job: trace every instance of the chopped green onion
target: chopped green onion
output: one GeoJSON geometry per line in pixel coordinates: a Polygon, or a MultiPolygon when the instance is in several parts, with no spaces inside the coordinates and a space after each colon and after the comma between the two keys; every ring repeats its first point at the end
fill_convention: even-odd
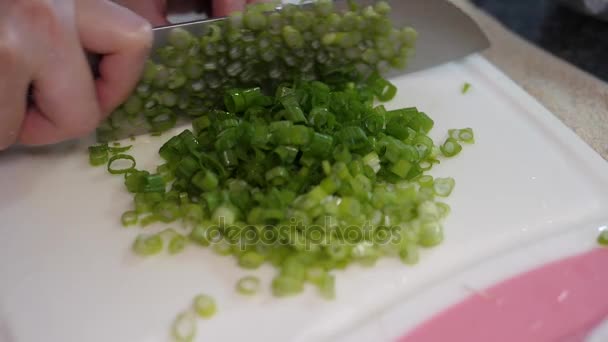
{"type": "Polygon", "coordinates": [[[462,87],[462,91],[461,89],[462,94],[466,94],[470,89],[471,88],[471,84],[467,82],[465,82],[462,87]]]}
{"type": "Polygon", "coordinates": [[[266,258],[262,255],[253,251],[250,251],[243,254],[239,257],[239,266],[240,266],[247,269],[254,269],[258,268],[264,263],[265,259],[266,258]]]}
{"type": "Polygon", "coordinates": [[[92,166],[98,166],[103,165],[107,163],[109,159],[108,146],[104,144],[102,145],[91,146],[88,148],[89,154],[89,161],[92,166]]]}
{"type": "Polygon", "coordinates": [[[258,87],[252,88],[243,90],[239,89],[235,89],[229,90],[226,94],[224,98],[224,103],[229,112],[236,113],[240,113],[245,111],[255,105],[264,104],[267,100],[261,91],[262,90],[258,87]]]}
{"type": "Polygon", "coordinates": [[[220,241],[212,245],[212,249],[216,254],[224,256],[230,255],[232,252],[232,247],[230,244],[223,240],[220,241]]]}
{"type": "Polygon", "coordinates": [[[470,128],[465,128],[463,129],[452,129],[448,130],[449,136],[453,139],[457,141],[466,143],[471,144],[475,142],[473,130],[470,128]]]}
{"type": "Polygon", "coordinates": [[[292,26],[287,25],[282,28],[282,36],[285,43],[288,47],[296,49],[298,48],[302,48],[304,44],[303,38],[300,32],[292,26]]]}
{"type": "Polygon", "coordinates": [[[156,234],[151,236],[143,235],[139,235],[136,239],[133,245],[133,249],[136,254],[143,256],[148,256],[160,253],[163,247],[163,242],[161,236],[156,234]]]}
{"type": "Polygon", "coordinates": [[[326,273],[319,279],[318,286],[319,292],[324,299],[331,300],[335,299],[335,277],[330,274],[326,273]]]}
{"type": "Polygon", "coordinates": [[[449,214],[451,210],[450,206],[448,204],[440,202],[437,202],[436,204],[439,211],[439,217],[443,219],[444,218],[446,218],[449,214]]]}
{"type": "Polygon", "coordinates": [[[176,342],[193,342],[196,335],[196,323],[195,318],[192,312],[184,312],[179,314],[178,314],[172,325],[172,335],[176,342]]]}
{"type": "Polygon", "coordinates": [[[443,227],[439,223],[435,222],[426,222],[422,224],[419,235],[419,242],[421,246],[428,247],[432,247],[438,245],[443,239],[443,227]]]}
{"type": "Polygon", "coordinates": [[[217,312],[217,306],[215,300],[211,297],[207,295],[203,294],[198,294],[194,299],[193,303],[193,307],[198,316],[205,319],[208,319],[214,316],[217,312]]]}
{"type": "MultiPolygon", "coordinates": [[[[435,199],[452,194],[454,179],[434,179],[426,173],[439,162],[438,155],[454,153],[453,145],[436,146],[428,134],[435,122],[416,107],[388,110],[374,102],[394,100],[398,88],[380,75],[389,68],[403,68],[411,55],[417,35],[413,29],[392,27],[389,4],[381,1],[369,6],[356,6],[352,1],[347,11],[339,12],[329,0],[321,0],[311,7],[284,6],[280,12],[264,13],[263,7],[248,7],[244,12],[231,15],[225,24],[212,24],[201,37],[180,29],[170,34],[169,44],[155,51],[158,62],[147,61],[141,81],[130,98],[99,128],[98,137],[114,140],[123,123],[148,125],[150,131],[160,133],[174,127],[181,118],[192,120],[192,127],[169,139],[158,151],[164,162],[152,172],[135,169],[135,159],[121,157],[110,161],[107,169],[124,174],[125,187],[134,195],[134,215],[141,225],[179,221],[190,230],[186,238],[171,228],[153,236],[139,237],[133,247],[139,255],[157,254],[166,242],[169,254],[181,252],[189,242],[212,249],[216,254],[233,256],[241,268],[256,269],[266,262],[281,270],[271,283],[275,296],[290,296],[303,292],[305,282],[314,284],[323,298],[335,298],[335,279],[331,272],[358,263],[371,267],[381,256],[399,257],[407,264],[418,262],[418,247],[433,247],[443,240],[442,222],[451,210],[435,199]],[[393,244],[382,243],[392,230],[396,226],[404,233],[393,244]],[[120,164],[131,161],[132,167],[119,168],[120,164]]],[[[472,130],[465,129],[449,133],[456,144],[474,141],[472,130]]],[[[248,293],[259,286],[259,280],[239,285],[248,293]]],[[[124,152],[122,146],[113,152],[104,146],[97,162],[107,154],[124,152]]]]}
{"type": "Polygon", "coordinates": [[[460,129],[458,136],[459,140],[466,143],[474,143],[474,137],[473,130],[470,128],[460,129]]]}
{"type": "Polygon", "coordinates": [[[204,191],[212,191],[216,189],[219,183],[218,177],[213,172],[209,171],[199,171],[192,179],[192,183],[200,189],[204,191]]]}
{"type": "Polygon", "coordinates": [[[109,152],[114,154],[123,153],[129,151],[132,147],[132,145],[128,145],[130,146],[125,146],[119,147],[117,146],[108,148],[109,152]]]}
{"type": "Polygon", "coordinates": [[[168,248],[168,252],[171,254],[175,254],[179,253],[184,250],[185,246],[186,246],[187,240],[183,235],[175,233],[171,238],[169,242],[168,248]]]}
{"type": "Polygon", "coordinates": [[[455,181],[453,178],[447,177],[449,178],[439,178],[435,179],[433,186],[433,190],[436,195],[442,197],[446,197],[450,195],[452,191],[455,186],[455,181]]]}
{"type": "Polygon", "coordinates": [[[598,236],[597,241],[600,245],[604,246],[608,246],[608,230],[603,230],[598,236]]]}
{"type": "Polygon", "coordinates": [[[272,290],[274,295],[278,297],[285,297],[297,295],[303,291],[303,282],[300,280],[292,277],[286,276],[278,276],[273,279],[272,284],[272,290]]]}
{"type": "Polygon", "coordinates": [[[176,220],[181,216],[181,212],[178,204],[168,201],[164,201],[157,204],[154,208],[153,212],[156,217],[161,221],[167,223],[172,222],[176,220]]]}
{"type": "Polygon", "coordinates": [[[177,28],[170,31],[168,37],[168,42],[173,46],[179,49],[185,49],[189,47],[193,39],[192,35],[187,31],[181,28],[177,28]]]}
{"type": "Polygon", "coordinates": [[[242,278],[237,282],[236,288],[238,292],[243,295],[253,295],[259,292],[260,285],[260,281],[257,277],[251,276],[247,276],[242,278]]]}
{"type": "Polygon", "coordinates": [[[462,150],[462,146],[454,139],[450,137],[445,142],[440,148],[441,151],[443,155],[447,157],[451,157],[455,156],[461,152],[462,150]]]}
{"type": "Polygon", "coordinates": [[[412,167],[412,164],[406,160],[400,160],[396,163],[391,166],[390,171],[401,178],[406,178],[410,171],[412,167]]]}
{"type": "Polygon", "coordinates": [[[107,168],[108,172],[112,174],[124,174],[129,172],[135,169],[136,163],[135,158],[129,155],[123,154],[119,154],[113,156],[109,158],[107,168]],[[131,165],[114,168],[115,164],[120,164],[118,165],[124,164],[124,161],[128,161],[131,165]]]}
{"type": "Polygon", "coordinates": [[[131,226],[137,224],[138,218],[138,213],[135,211],[126,211],[126,212],[122,214],[121,219],[122,225],[125,227],[131,226]]]}
{"type": "Polygon", "coordinates": [[[400,260],[405,264],[408,265],[414,265],[418,263],[419,259],[419,254],[418,247],[416,244],[407,242],[401,249],[399,253],[400,260]]]}
{"type": "Polygon", "coordinates": [[[244,23],[246,27],[252,30],[261,30],[265,28],[266,24],[266,18],[264,14],[260,11],[254,10],[250,10],[245,13],[243,19],[244,19],[244,23]]]}

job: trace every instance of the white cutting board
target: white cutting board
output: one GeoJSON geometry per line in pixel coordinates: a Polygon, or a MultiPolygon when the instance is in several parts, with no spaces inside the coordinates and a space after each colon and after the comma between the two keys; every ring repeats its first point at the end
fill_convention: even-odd
{"type": "MultiPolygon", "coordinates": [[[[197,341],[318,341],[344,337],[362,322],[374,322],[385,308],[417,298],[426,298],[424,302],[414,300],[417,316],[403,321],[403,332],[422,318],[430,316],[447,305],[442,296],[423,296],[424,290],[441,281],[447,281],[478,263],[523,245],[572,229],[583,229],[591,247],[597,233],[595,222],[608,222],[608,164],[554,117],[482,57],[477,55],[463,61],[393,79],[399,90],[398,97],[388,107],[415,106],[432,116],[436,123],[431,135],[439,142],[445,139],[448,128],[472,127],[475,131],[477,144],[465,147],[460,157],[444,161],[432,171],[435,176],[453,176],[458,184],[449,201],[453,212],[445,223],[446,239],[438,248],[422,252],[420,264],[408,268],[396,260],[384,260],[372,268],[353,267],[337,274],[337,299],[332,302],[324,301],[311,289],[299,297],[275,300],[268,291],[273,269],[265,268],[257,272],[263,279],[264,289],[258,297],[246,298],[234,293],[234,283],[247,272],[238,268],[232,258],[219,257],[207,250],[192,246],[176,257],[166,255],[145,259],[133,255],[129,247],[140,229],[125,229],[120,226],[120,214],[130,206],[131,196],[124,189],[121,178],[108,175],[104,169],[89,167],[86,149],[91,140],[38,151],[17,150],[0,154],[0,342],[143,342],[168,341],[170,324],[177,313],[188,307],[194,295],[203,292],[216,297],[219,308],[218,315],[209,321],[199,321],[197,341]],[[459,91],[465,81],[473,85],[465,96],[459,91]]],[[[138,137],[134,151],[139,167],[151,168],[159,163],[155,151],[170,135],[159,137],[138,137]]],[[[514,264],[510,267],[489,268],[485,280],[497,281],[525,269],[527,265],[514,264]]],[[[543,260],[555,259],[575,252],[575,248],[547,249],[543,260]]],[[[393,339],[401,329],[394,319],[389,333],[377,336],[377,340],[393,339]]]]}

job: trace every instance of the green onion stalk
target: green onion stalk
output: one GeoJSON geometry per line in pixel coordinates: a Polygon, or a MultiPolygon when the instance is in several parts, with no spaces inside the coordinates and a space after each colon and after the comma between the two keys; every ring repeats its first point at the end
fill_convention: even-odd
{"type": "MultiPolygon", "coordinates": [[[[348,11],[338,11],[330,0],[318,0],[311,6],[284,5],[281,11],[268,11],[275,6],[266,4],[250,5],[245,11],[232,14],[228,19],[208,26],[206,31],[196,36],[178,27],[170,33],[167,45],[157,49],[147,62],[136,90],[99,128],[97,136],[100,141],[112,140],[130,130],[144,126],[151,132],[160,133],[173,128],[180,118],[197,118],[205,116],[209,111],[223,104],[223,95],[228,89],[261,87],[266,93],[273,92],[279,85],[300,80],[320,80],[337,84],[346,80],[360,82],[373,72],[405,68],[415,45],[417,34],[412,27],[393,27],[389,19],[390,6],[382,0],[373,6],[363,7],[352,6],[348,11]]],[[[250,93],[235,94],[228,107],[233,113],[253,104],[263,104],[267,99],[257,90],[250,93]]],[[[378,98],[383,99],[394,96],[396,89],[386,84],[377,84],[378,98]]],[[[291,118],[302,116],[298,109],[287,105],[286,109],[291,118]]],[[[97,155],[93,163],[103,161],[103,155],[97,155]]],[[[287,96],[284,101],[294,101],[287,96]]]]}

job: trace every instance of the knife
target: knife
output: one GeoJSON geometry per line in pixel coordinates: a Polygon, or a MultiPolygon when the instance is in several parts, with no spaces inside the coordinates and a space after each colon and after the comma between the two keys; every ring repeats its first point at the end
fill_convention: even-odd
{"type": "MultiPolygon", "coordinates": [[[[434,67],[452,61],[458,60],[474,53],[482,51],[490,46],[489,40],[474,20],[454,4],[445,0],[388,0],[391,7],[391,20],[396,27],[412,26],[419,34],[414,56],[408,60],[408,67],[398,73],[410,73],[434,67]]],[[[171,30],[178,27],[186,30],[195,35],[201,35],[206,33],[209,25],[226,19],[226,17],[193,21],[154,28],[154,50],[167,44],[168,34],[171,30]]],[[[335,0],[336,9],[347,10],[349,0],[335,0]]],[[[357,5],[364,6],[374,4],[376,0],[356,0],[357,5]]],[[[312,6],[312,1],[301,4],[299,6],[312,6]]],[[[281,4],[275,9],[280,10],[281,4]]]]}
{"type": "MultiPolygon", "coordinates": [[[[438,66],[448,62],[455,61],[474,53],[479,52],[489,47],[489,40],[477,24],[459,8],[447,0],[387,0],[391,7],[391,20],[396,27],[411,26],[418,32],[418,36],[414,56],[410,57],[407,68],[402,70],[392,70],[388,76],[393,76],[415,72],[438,66]]],[[[196,35],[206,34],[211,24],[228,19],[224,17],[186,22],[153,28],[154,34],[153,51],[167,44],[169,32],[175,28],[182,28],[196,35]]],[[[98,77],[98,70],[99,56],[87,55],[88,60],[94,75],[98,77]]],[[[334,0],[337,10],[347,10],[350,0],[334,0]]],[[[373,4],[377,0],[354,0],[358,5],[365,6],[373,4]]],[[[27,98],[29,103],[34,103],[31,88],[27,98]]],[[[312,1],[299,3],[300,6],[313,6],[312,1]]],[[[274,10],[280,10],[282,5],[278,5],[274,10]]],[[[152,54],[151,59],[157,59],[152,54]]]]}

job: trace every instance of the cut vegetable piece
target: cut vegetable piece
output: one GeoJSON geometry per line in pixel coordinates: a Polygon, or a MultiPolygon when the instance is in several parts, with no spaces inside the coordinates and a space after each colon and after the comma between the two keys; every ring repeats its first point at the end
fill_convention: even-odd
{"type": "Polygon", "coordinates": [[[194,299],[193,303],[193,307],[197,315],[202,318],[208,319],[214,316],[217,312],[217,306],[215,300],[211,296],[204,294],[198,294],[194,299]]]}
{"type": "Polygon", "coordinates": [[[266,258],[262,255],[256,252],[252,251],[248,251],[243,254],[239,257],[239,265],[244,268],[249,269],[256,269],[260,267],[264,262],[266,258]]]}
{"type": "Polygon", "coordinates": [[[444,197],[448,197],[452,192],[455,186],[455,181],[452,177],[449,177],[445,178],[439,178],[435,179],[433,186],[434,193],[438,196],[444,197]]]}
{"type": "Polygon", "coordinates": [[[458,155],[462,150],[462,146],[458,143],[456,139],[449,137],[445,142],[440,148],[441,151],[444,156],[448,157],[452,157],[458,155]]]}
{"type": "Polygon", "coordinates": [[[302,280],[296,278],[280,275],[282,276],[275,277],[272,282],[272,290],[274,295],[278,297],[285,297],[297,295],[303,291],[303,284],[302,280]]]}
{"type": "Polygon", "coordinates": [[[424,247],[433,247],[437,245],[443,241],[443,227],[437,222],[432,221],[430,222],[424,222],[421,226],[419,236],[419,244],[424,247]]]}
{"type": "Polygon", "coordinates": [[[105,143],[101,145],[92,146],[88,147],[89,155],[89,161],[92,166],[98,166],[103,165],[107,163],[109,159],[109,152],[108,147],[105,143]]]}
{"type": "Polygon", "coordinates": [[[119,154],[113,156],[109,158],[108,163],[107,169],[109,173],[114,174],[124,174],[129,172],[135,169],[136,163],[135,158],[129,155],[123,154],[119,154]]]}
{"type": "Polygon", "coordinates": [[[608,230],[603,230],[598,236],[597,241],[600,245],[604,246],[608,246],[608,230]]]}
{"type": "Polygon", "coordinates": [[[187,243],[187,238],[180,234],[175,233],[171,238],[168,245],[168,252],[171,254],[175,254],[179,253],[183,251],[187,243]]]}
{"type": "Polygon", "coordinates": [[[257,277],[251,276],[247,276],[240,279],[237,283],[236,287],[237,291],[241,294],[251,296],[249,295],[254,295],[259,292],[260,285],[260,281],[257,277]]]}
{"type": "Polygon", "coordinates": [[[163,240],[159,235],[155,234],[153,235],[139,235],[136,239],[133,245],[133,251],[137,254],[143,256],[148,256],[157,254],[161,252],[163,247],[163,240]]]}
{"type": "Polygon", "coordinates": [[[196,323],[194,315],[192,312],[189,311],[178,314],[172,325],[172,330],[171,328],[172,335],[176,342],[193,342],[196,335],[196,323]]]}
{"type": "Polygon", "coordinates": [[[325,273],[319,280],[317,285],[319,290],[319,292],[324,299],[331,300],[335,299],[335,278],[332,274],[325,273]]]}
{"type": "Polygon", "coordinates": [[[138,220],[138,215],[136,211],[126,211],[126,212],[122,214],[121,219],[122,225],[125,227],[136,225],[138,220]]]}

